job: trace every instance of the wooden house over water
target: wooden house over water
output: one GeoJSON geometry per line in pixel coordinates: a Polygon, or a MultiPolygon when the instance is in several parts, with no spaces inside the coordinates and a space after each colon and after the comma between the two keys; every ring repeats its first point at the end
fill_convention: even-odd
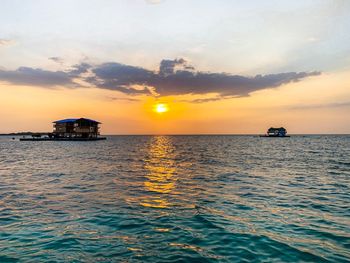
{"type": "Polygon", "coordinates": [[[100,122],[93,120],[85,118],[80,118],[76,119],[65,119],[52,122],[54,123],[53,137],[60,138],[64,137],[75,138],[97,138],[99,134],[99,126],[100,122]]]}
{"type": "Polygon", "coordinates": [[[70,140],[75,141],[103,140],[105,140],[105,137],[99,137],[100,133],[99,131],[100,127],[99,126],[101,123],[97,121],[85,118],[71,118],[69,119],[58,120],[53,122],[53,128],[54,128],[52,133],[48,133],[47,136],[43,137],[42,134],[38,134],[38,136],[32,136],[32,138],[22,138],[19,140],[26,141],[42,141],[51,140],[66,141],[70,140]]]}

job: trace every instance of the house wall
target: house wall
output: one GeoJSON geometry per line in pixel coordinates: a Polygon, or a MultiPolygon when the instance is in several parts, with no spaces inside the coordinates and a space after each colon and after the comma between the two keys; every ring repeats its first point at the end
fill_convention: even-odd
{"type": "Polygon", "coordinates": [[[58,123],[54,124],[54,129],[53,133],[59,136],[66,137],[95,137],[99,134],[99,130],[98,123],[95,123],[84,120],[79,120],[75,122],[63,123],[58,123]]]}

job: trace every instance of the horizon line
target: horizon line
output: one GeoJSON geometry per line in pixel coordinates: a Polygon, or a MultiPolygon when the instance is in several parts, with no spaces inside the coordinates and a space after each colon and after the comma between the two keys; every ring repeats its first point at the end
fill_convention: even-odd
{"type": "MultiPolygon", "coordinates": [[[[122,133],[118,134],[99,134],[102,136],[210,136],[208,135],[217,136],[254,136],[265,135],[265,133],[128,133],[122,133]]],[[[312,135],[316,136],[321,135],[350,135],[350,133],[288,133],[288,135],[295,136],[301,136],[308,135],[308,136],[312,135]]],[[[43,134],[52,133],[50,132],[33,132],[27,131],[29,132],[18,132],[0,133],[0,136],[20,136],[28,134],[43,134]]]]}

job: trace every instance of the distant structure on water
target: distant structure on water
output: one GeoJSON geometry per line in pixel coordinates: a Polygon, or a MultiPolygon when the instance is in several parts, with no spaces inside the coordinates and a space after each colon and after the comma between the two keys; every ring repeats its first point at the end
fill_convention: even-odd
{"type": "Polygon", "coordinates": [[[52,133],[48,133],[47,136],[43,137],[42,134],[33,134],[31,138],[22,138],[19,140],[26,141],[37,141],[56,140],[60,140],[64,141],[71,140],[79,141],[100,140],[105,140],[105,137],[99,137],[100,132],[99,131],[100,127],[99,126],[100,122],[93,120],[85,118],[69,118],[71,119],[66,119],[55,121],[53,125],[54,129],[52,133]]]}
{"type": "Polygon", "coordinates": [[[260,137],[291,137],[287,135],[287,131],[284,127],[276,128],[270,127],[272,128],[269,128],[266,135],[260,135],[260,137]]]}
{"type": "Polygon", "coordinates": [[[75,118],[71,119],[65,119],[52,122],[54,123],[54,129],[53,134],[52,132],[53,137],[60,138],[64,137],[75,138],[97,138],[99,134],[99,126],[100,122],[93,120],[85,118],[75,118]]]}

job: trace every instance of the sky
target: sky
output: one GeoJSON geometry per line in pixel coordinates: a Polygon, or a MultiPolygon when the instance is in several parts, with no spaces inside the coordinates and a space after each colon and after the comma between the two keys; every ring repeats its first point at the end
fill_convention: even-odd
{"type": "Polygon", "coordinates": [[[52,121],[68,118],[85,117],[102,121],[102,134],[254,134],[265,133],[268,128],[284,126],[290,133],[299,134],[350,134],[350,1],[344,0],[262,1],[208,0],[43,0],[1,0],[0,8],[0,133],[24,131],[52,131],[52,121]],[[167,111],[160,113],[154,110],[159,103],[165,105],[167,111]]]}

